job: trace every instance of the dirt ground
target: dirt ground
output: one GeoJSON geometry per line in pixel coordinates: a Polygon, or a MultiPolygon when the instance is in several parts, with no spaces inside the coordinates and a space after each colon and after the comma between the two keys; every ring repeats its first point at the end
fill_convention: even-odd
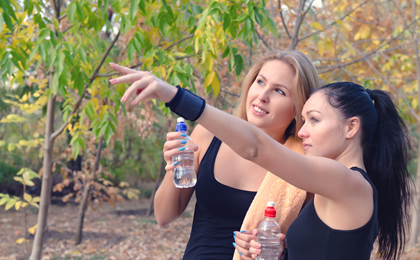
{"type": "MultiPolygon", "coordinates": [[[[177,259],[181,259],[188,240],[191,227],[193,211],[193,202],[189,205],[185,213],[174,222],[164,227],[158,225],[153,215],[149,217],[145,216],[149,203],[149,199],[131,200],[112,208],[108,203],[94,211],[89,208],[86,214],[84,223],[83,242],[75,247],[73,240],[75,235],[76,224],[78,213],[78,205],[71,203],[64,205],[50,205],[48,232],[45,239],[42,259],[177,259]]],[[[24,228],[24,216],[23,211],[4,211],[3,207],[0,211],[0,259],[10,260],[27,259],[32,248],[33,236],[30,236],[30,243],[17,244],[15,241],[23,236],[24,228]]],[[[37,213],[33,210],[27,210],[28,228],[36,224],[37,213]]]]}
{"type": "MultiPolygon", "coordinates": [[[[194,201],[192,201],[183,215],[172,223],[164,227],[157,225],[153,215],[149,217],[144,216],[149,204],[149,199],[141,199],[128,202],[112,207],[107,204],[95,211],[88,209],[84,223],[83,242],[79,245],[75,246],[73,241],[74,237],[78,210],[78,205],[72,203],[51,205],[50,210],[48,228],[48,233],[45,240],[42,259],[133,259],[181,259],[189,237],[194,206],[194,201]]],[[[0,211],[0,259],[9,260],[27,259],[32,246],[33,236],[31,236],[29,243],[17,244],[15,241],[23,236],[24,228],[24,216],[23,211],[4,211],[3,207],[0,211]]],[[[416,247],[401,258],[403,260],[409,260],[420,259],[420,247],[416,247]]],[[[36,223],[37,214],[34,210],[27,210],[27,218],[28,228],[36,223]]]]}

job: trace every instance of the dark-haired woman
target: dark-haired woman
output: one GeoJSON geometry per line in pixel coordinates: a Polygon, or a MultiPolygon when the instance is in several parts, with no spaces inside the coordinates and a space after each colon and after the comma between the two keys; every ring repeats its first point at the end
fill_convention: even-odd
{"type": "Polygon", "coordinates": [[[409,143],[405,126],[388,94],[379,90],[366,90],[359,85],[348,82],[333,83],[325,86],[310,97],[304,106],[302,113],[304,123],[299,132],[306,155],[301,155],[285,147],[251,124],[205,104],[204,100],[183,89],[174,87],[146,72],[140,72],[135,76],[135,81],[122,97],[122,102],[139,89],[144,89],[133,103],[149,98],[157,98],[167,103],[171,110],[187,119],[195,120],[228,145],[239,155],[265,168],[298,188],[315,193],[314,197],[301,213],[288,230],[287,239],[289,260],[312,259],[369,259],[374,241],[378,236],[379,246],[379,253],[382,259],[397,259],[403,251],[407,228],[408,210],[410,199],[410,177],[406,168],[409,143]]]}

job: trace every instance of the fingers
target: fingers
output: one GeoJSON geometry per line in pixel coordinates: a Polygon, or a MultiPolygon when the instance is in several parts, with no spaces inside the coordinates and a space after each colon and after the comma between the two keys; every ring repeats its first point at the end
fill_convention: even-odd
{"type": "Polygon", "coordinates": [[[139,71],[130,68],[124,67],[114,63],[109,63],[110,66],[115,70],[119,72],[124,75],[129,74],[135,73],[139,71]]]}
{"type": "Polygon", "coordinates": [[[261,252],[261,244],[257,242],[255,241],[257,240],[251,240],[250,243],[251,246],[249,250],[251,254],[252,258],[252,259],[256,259],[261,252]]]}
{"type": "Polygon", "coordinates": [[[251,253],[249,252],[250,246],[250,241],[257,238],[254,236],[250,230],[248,231],[238,231],[234,232],[234,236],[236,247],[236,248],[240,253],[242,259],[252,259],[251,253]]]}

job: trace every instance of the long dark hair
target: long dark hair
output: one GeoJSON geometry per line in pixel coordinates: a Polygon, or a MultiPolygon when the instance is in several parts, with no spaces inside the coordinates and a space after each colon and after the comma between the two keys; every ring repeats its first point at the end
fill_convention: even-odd
{"type": "Polygon", "coordinates": [[[382,258],[387,260],[396,259],[402,254],[405,246],[406,233],[409,223],[409,209],[411,198],[410,186],[411,180],[407,167],[410,144],[407,129],[392,100],[387,92],[379,90],[366,90],[360,85],[349,82],[339,82],[326,85],[319,89],[325,93],[330,104],[341,111],[344,118],[359,117],[361,124],[361,143],[363,150],[363,158],[367,173],[378,191],[378,215],[379,233],[378,237],[379,247],[379,253],[382,258]]]}

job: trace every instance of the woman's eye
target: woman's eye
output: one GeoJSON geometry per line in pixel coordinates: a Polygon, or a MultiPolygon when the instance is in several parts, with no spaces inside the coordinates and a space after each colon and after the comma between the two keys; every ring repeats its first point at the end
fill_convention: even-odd
{"type": "Polygon", "coordinates": [[[313,123],[317,123],[319,121],[317,119],[313,118],[311,118],[311,122],[313,123]]]}
{"type": "Polygon", "coordinates": [[[261,80],[257,80],[257,82],[259,85],[263,85],[265,83],[261,80]]]}
{"type": "Polygon", "coordinates": [[[280,89],[276,89],[275,91],[283,95],[285,95],[284,91],[283,91],[280,89]]]}

